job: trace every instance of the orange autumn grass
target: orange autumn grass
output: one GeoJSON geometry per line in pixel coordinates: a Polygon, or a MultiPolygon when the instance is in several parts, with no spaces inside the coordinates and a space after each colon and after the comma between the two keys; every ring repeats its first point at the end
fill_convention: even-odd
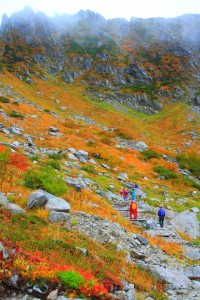
{"type": "Polygon", "coordinates": [[[175,242],[173,242],[165,241],[163,238],[159,237],[152,237],[148,235],[147,234],[148,239],[149,239],[151,244],[158,246],[162,251],[171,256],[175,256],[180,258],[181,257],[183,253],[183,249],[181,245],[175,242]]]}

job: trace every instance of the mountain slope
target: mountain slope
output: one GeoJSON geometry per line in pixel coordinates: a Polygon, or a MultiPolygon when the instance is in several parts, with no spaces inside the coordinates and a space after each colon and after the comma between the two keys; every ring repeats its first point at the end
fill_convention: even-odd
{"type": "MultiPolygon", "coordinates": [[[[132,299],[143,299],[148,296],[158,299],[166,299],[170,294],[185,300],[183,285],[188,287],[186,297],[195,297],[199,284],[189,279],[186,271],[199,266],[196,246],[200,242],[195,230],[179,232],[178,243],[165,241],[165,231],[160,239],[158,227],[155,237],[150,236],[146,225],[132,224],[114,208],[123,209],[118,192],[121,186],[127,186],[130,195],[134,183],[142,187],[145,197],[138,199],[142,216],[156,226],[156,209],[162,202],[170,216],[189,209],[197,225],[200,189],[199,150],[199,53],[198,32],[199,16],[186,16],[169,20],[158,19],[106,20],[97,14],[82,11],[74,16],[63,16],[53,20],[42,14],[35,14],[29,9],[13,15],[10,19],[4,16],[1,27],[0,52],[1,57],[0,108],[0,172],[1,230],[0,247],[10,254],[6,258],[1,250],[1,271],[3,275],[3,294],[7,291],[9,285],[22,291],[24,286],[33,288],[35,296],[46,299],[49,293],[58,289],[59,295],[67,294],[71,298],[83,296],[94,299],[117,298],[123,299],[124,295],[132,299]],[[30,195],[36,189],[41,189],[64,199],[71,205],[71,211],[67,220],[51,225],[51,213],[41,207],[32,209],[26,205],[30,195]],[[8,202],[27,210],[16,215],[7,206],[8,202]],[[67,286],[58,272],[70,271],[78,272],[66,275],[71,278],[67,286]],[[169,289],[169,284],[174,284],[178,275],[179,279],[173,291],[169,289]],[[186,34],[190,25],[195,38],[186,34]],[[187,251],[194,253],[194,259],[185,255],[187,251]],[[38,287],[45,290],[44,294],[38,291],[38,287]],[[156,277],[152,265],[156,265],[156,277]],[[167,272],[164,278],[159,274],[167,272]],[[75,279],[75,286],[70,285],[75,279]],[[174,271],[179,269],[179,275],[174,271]]],[[[166,218],[166,228],[173,231],[171,225],[171,217],[166,218]]]]}

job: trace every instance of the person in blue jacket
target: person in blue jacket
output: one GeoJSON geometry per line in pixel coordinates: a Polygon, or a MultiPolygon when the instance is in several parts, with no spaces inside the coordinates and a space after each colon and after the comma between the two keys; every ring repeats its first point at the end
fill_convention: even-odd
{"type": "Polygon", "coordinates": [[[164,206],[160,206],[160,209],[158,210],[159,222],[161,229],[163,227],[165,215],[165,211],[163,207],[164,206]]]}
{"type": "Polygon", "coordinates": [[[134,202],[136,199],[136,189],[134,187],[131,194],[131,198],[134,202]]]}

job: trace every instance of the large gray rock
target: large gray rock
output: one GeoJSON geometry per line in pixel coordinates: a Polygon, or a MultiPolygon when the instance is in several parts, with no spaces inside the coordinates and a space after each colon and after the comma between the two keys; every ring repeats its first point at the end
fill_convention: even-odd
{"type": "Polygon", "coordinates": [[[184,211],[175,216],[171,221],[175,228],[177,230],[181,232],[182,232],[190,237],[195,239],[195,238],[199,237],[199,223],[196,214],[192,212],[186,211],[184,211]]]}
{"type": "Polygon", "coordinates": [[[0,251],[3,251],[3,256],[6,260],[9,256],[6,251],[4,247],[0,241],[0,251]]]}
{"type": "Polygon", "coordinates": [[[47,297],[47,300],[56,300],[58,295],[58,289],[51,291],[47,297]]]}
{"type": "Polygon", "coordinates": [[[13,203],[9,203],[4,207],[7,209],[11,211],[11,213],[15,214],[26,213],[26,211],[19,206],[13,203]]]}
{"type": "Polygon", "coordinates": [[[54,223],[66,221],[70,218],[70,214],[65,212],[52,211],[51,210],[48,218],[49,222],[54,223]]]}
{"type": "Polygon", "coordinates": [[[88,152],[87,152],[83,150],[78,150],[75,154],[76,157],[80,159],[80,158],[84,158],[87,162],[88,158],[88,152]]]}
{"type": "Polygon", "coordinates": [[[114,200],[120,200],[120,196],[119,195],[114,193],[110,191],[107,191],[104,195],[107,199],[111,201],[114,200]]]}
{"type": "Polygon", "coordinates": [[[149,240],[138,234],[136,234],[136,238],[141,242],[141,244],[145,245],[149,244],[149,240]]]}
{"type": "Polygon", "coordinates": [[[32,193],[29,196],[27,203],[27,205],[29,208],[38,207],[44,206],[45,204],[48,200],[47,196],[42,192],[40,191],[36,191],[32,193]]]}
{"type": "Polygon", "coordinates": [[[188,277],[195,277],[200,278],[200,266],[196,265],[198,266],[194,266],[190,268],[189,268],[185,271],[188,277]]]}
{"type": "Polygon", "coordinates": [[[136,143],[135,146],[136,149],[141,152],[148,149],[148,146],[142,141],[140,141],[136,143]]]}
{"type": "Polygon", "coordinates": [[[168,283],[169,284],[167,288],[168,289],[178,289],[187,288],[191,286],[191,282],[183,271],[176,270],[162,267],[157,265],[150,266],[151,271],[162,280],[168,283]]]}
{"type": "Polygon", "coordinates": [[[69,159],[74,160],[78,160],[78,159],[74,154],[70,153],[69,152],[68,157],[69,159]]]}
{"type": "Polygon", "coordinates": [[[1,206],[5,207],[9,202],[5,196],[1,193],[0,194],[0,206],[1,206]]]}
{"type": "Polygon", "coordinates": [[[125,173],[120,173],[117,177],[118,180],[127,180],[128,179],[128,175],[125,173]]]}
{"type": "Polygon", "coordinates": [[[195,261],[200,260],[200,249],[196,249],[195,247],[194,249],[183,247],[185,248],[184,251],[184,255],[186,256],[192,260],[197,260],[195,261]]]}
{"type": "Polygon", "coordinates": [[[46,204],[44,208],[50,211],[52,210],[56,211],[60,211],[69,212],[70,208],[70,204],[65,200],[47,192],[41,189],[35,192],[40,193],[39,195],[42,197],[43,194],[46,198],[42,198],[44,202],[44,199],[47,199],[44,204],[46,204]]]}
{"type": "Polygon", "coordinates": [[[70,210],[70,204],[68,202],[61,198],[55,196],[49,193],[45,192],[44,192],[48,199],[47,203],[46,201],[45,209],[50,211],[54,210],[53,211],[65,212],[69,212],[70,210]]]}

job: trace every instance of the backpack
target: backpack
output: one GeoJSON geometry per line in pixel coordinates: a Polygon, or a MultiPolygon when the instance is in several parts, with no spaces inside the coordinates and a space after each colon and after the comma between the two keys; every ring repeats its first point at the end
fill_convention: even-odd
{"type": "Polygon", "coordinates": [[[134,201],[131,205],[131,209],[133,210],[137,209],[137,205],[134,201]]]}

